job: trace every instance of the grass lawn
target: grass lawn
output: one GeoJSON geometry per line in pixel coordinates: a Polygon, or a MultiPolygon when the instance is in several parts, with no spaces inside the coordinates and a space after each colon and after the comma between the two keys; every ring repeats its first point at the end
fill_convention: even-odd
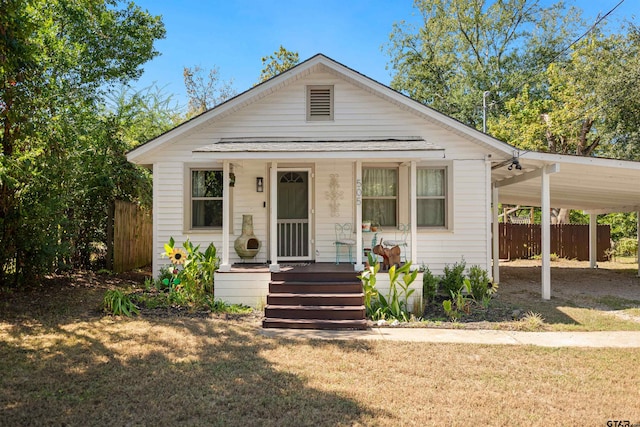
{"type": "Polygon", "coordinates": [[[281,425],[285,426],[386,425],[605,425],[609,419],[640,421],[640,352],[636,349],[554,349],[530,347],[428,344],[424,343],[301,341],[263,337],[253,322],[184,318],[105,318],[40,322],[0,323],[0,425],[281,425]]]}
{"type": "MultiPolygon", "coordinates": [[[[156,313],[133,318],[103,316],[97,309],[106,288],[130,286],[136,282],[88,274],[42,284],[29,291],[0,290],[0,426],[78,425],[298,426],[511,425],[607,425],[607,420],[629,420],[630,425],[640,423],[640,351],[636,349],[596,349],[353,341],[290,340],[263,336],[256,317],[215,318],[156,313]]],[[[556,286],[551,302],[540,302],[535,266],[524,270],[506,269],[501,302],[525,309],[526,303],[546,317],[545,328],[565,330],[620,330],[638,322],[611,314],[622,311],[631,316],[638,316],[637,277],[625,273],[591,272],[593,292],[581,299],[585,286],[556,286]],[[615,282],[614,293],[604,285],[615,282]],[[598,318],[589,323],[588,312],[598,318]]],[[[576,271],[553,271],[557,279],[576,276],[576,271]]],[[[487,327],[509,327],[506,321],[487,327]]]]}

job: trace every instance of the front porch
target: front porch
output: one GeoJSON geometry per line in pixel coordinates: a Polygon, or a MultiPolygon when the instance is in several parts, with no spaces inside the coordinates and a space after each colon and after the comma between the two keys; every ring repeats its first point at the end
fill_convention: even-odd
{"type": "MultiPolygon", "coordinates": [[[[269,304],[268,297],[270,290],[270,285],[277,281],[316,282],[330,282],[339,283],[343,281],[359,282],[357,277],[360,273],[354,271],[354,265],[349,263],[286,263],[280,264],[280,272],[270,272],[270,265],[266,263],[237,263],[232,265],[229,271],[216,271],[215,276],[215,297],[233,304],[243,304],[259,309],[264,309],[269,304]]],[[[410,288],[415,290],[409,301],[409,309],[421,303],[422,273],[420,273],[410,288]]],[[[377,275],[377,289],[385,295],[389,292],[390,285],[387,271],[379,271],[377,275]]],[[[342,291],[334,286],[333,290],[342,291]]],[[[359,284],[359,292],[361,292],[361,284],[359,284]]]]}

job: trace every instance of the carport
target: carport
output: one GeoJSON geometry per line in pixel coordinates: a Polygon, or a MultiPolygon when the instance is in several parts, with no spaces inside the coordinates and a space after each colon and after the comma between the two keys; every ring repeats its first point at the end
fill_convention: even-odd
{"type": "MultiPolygon", "coordinates": [[[[596,220],[598,214],[636,212],[640,212],[640,162],[534,152],[514,149],[513,159],[491,164],[492,192],[491,196],[493,236],[498,236],[498,203],[540,207],[542,212],[542,257],[541,290],[542,298],[546,300],[551,299],[550,258],[550,208],[564,208],[583,211],[590,215],[590,267],[596,269],[596,220]]],[[[494,281],[499,282],[499,264],[498,239],[494,238],[492,243],[493,275],[494,281]]],[[[638,238],[640,244],[640,218],[638,238]]],[[[640,277],[640,262],[637,273],[640,277]]]]}

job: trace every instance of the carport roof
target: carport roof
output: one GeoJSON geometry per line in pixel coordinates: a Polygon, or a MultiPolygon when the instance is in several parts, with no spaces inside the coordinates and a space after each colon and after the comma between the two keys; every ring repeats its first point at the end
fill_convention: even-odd
{"type": "Polygon", "coordinates": [[[540,173],[544,167],[553,167],[557,172],[550,174],[550,187],[551,207],[581,210],[591,213],[623,212],[640,211],[640,162],[627,161],[599,158],[521,151],[516,151],[514,158],[521,164],[522,170],[513,167],[509,171],[512,161],[498,163],[492,166],[492,181],[498,188],[499,203],[532,206],[541,206],[542,189],[540,173]]]}

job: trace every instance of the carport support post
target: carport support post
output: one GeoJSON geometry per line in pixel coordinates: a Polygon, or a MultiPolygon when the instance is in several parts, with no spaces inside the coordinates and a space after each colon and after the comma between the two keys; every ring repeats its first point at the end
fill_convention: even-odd
{"type": "Polygon", "coordinates": [[[594,269],[597,268],[597,214],[590,214],[589,216],[590,220],[589,225],[589,250],[590,268],[594,269]]]}
{"type": "Polygon", "coordinates": [[[498,205],[499,191],[494,182],[492,186],[492,233],[493,238],[492,241],[493,275],[493,283],[499,283],[499,236],[499,216],[498,205]]]}
{"type": "Polygon", "coordinates": [[[541,192],[541,204],[542,222],[541,226],[542,254],[542,299],[546,300],[550,300],[551,296],[550,269],[550,208],[550,180],[548,168],[545,166],[541,176],[542,185],[541,192]]]}

